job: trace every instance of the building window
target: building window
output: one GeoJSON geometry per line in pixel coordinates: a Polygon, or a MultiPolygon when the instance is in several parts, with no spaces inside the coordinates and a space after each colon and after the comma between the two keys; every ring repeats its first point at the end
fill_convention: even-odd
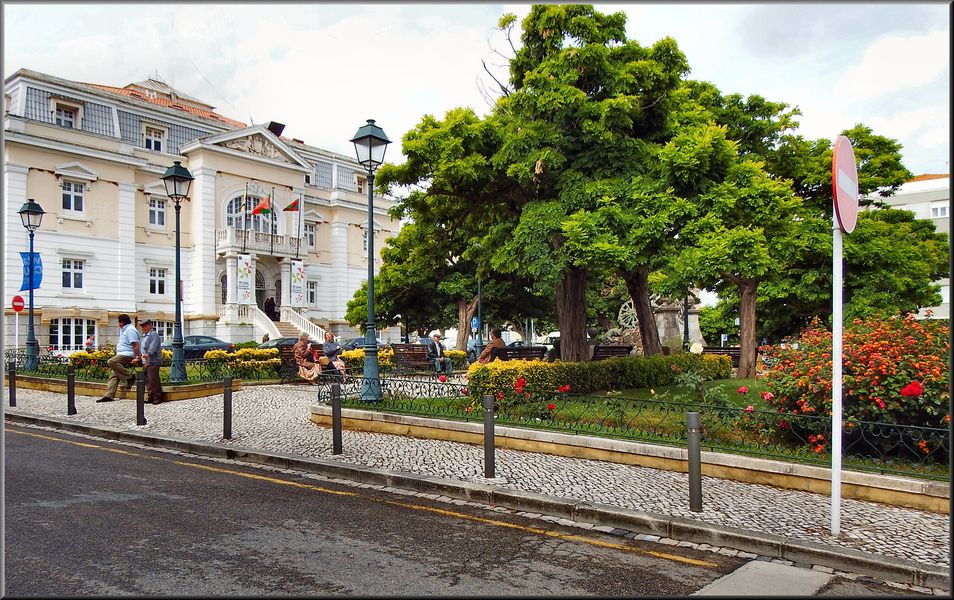
{"type": "MultiPolygon", "coordinates": [[[[249,229],[259,232],[277,234],[277,220],[269,214],[260,214],[252,215],[251,211],[263,198],[249,196],[247,200],[247,207],[244,196],[236,196],[226,206],[226,226],[238,229],[249,229]]],[[[274,206],[274,200],[271,205],[274,206]]]]}
{"type": "Polygon", "coordinates": [[[948,205],[939,205],[937,206],[931,206],[931,218],[942,218],[948,216],[948,205]]]}
{"type": "Polygon", "coordinates": [[[57,104],[55,110],[55,125],[68,128],[76,128],[78,112],[75,108],[60,104],[57,104]]]}
{"type": "Polygon", "coordinates": [[[317,292],[318,286],[316,281],[308,281],[307,284],[306,295],[307,293],[307,303],[312,306],[317,305],[317,292]]]}
{"type": "Polygon", "coordinates": [[[316,243],[316,228],[315,224],[311,223],[306,223],[304,226],[304,235],[306,243],[309,248],[314,248],[316,243]]]}
{"type": "Polygon", "coordinates": [[[312,184],[311,175],[309,174],[305,174],[304,176],[306,185],[310,185],[312,184]]]}
{"type": "Polygon", "coordinates": [[[355,181],[356,191],[359,193],[364,193],[366,188],[366,181],[367,181],[365,177],[357,176],[356,174],[355,181]]]}
{"type": "Polygon", "coordinates": [[[77,318],[60,318],[50,320],[49,337],[49,345],[57,350],[69,351],[82,350],[86,348],[85,341],[96,334],[96,321],[91,319],[77,318]]]}
{"type": "Polygon", "coordinates": [[[79,290],[83,289],[83,281],[84,261],[73,259],[62,259],[62,287],[65,289],[74,289],[79,290]]]}
{"type": "Polygon", "coordinates": [[[164,268],[150,268],[149,273],[149,293],[155,295],[165,295],[166,285],[167,270],[164,268]]]}
{"type": "Polygon", "coordinates": [[[154,329],[157,333],[161,341],[172,340],[173,336],[174,323],[171,321],[154,321],[154,329]]]}
{"type": "Polygon", "coordinates": [[[146,125],[144,134],[145,142],[145,148],[157,152],[162,152],[163,144],[165,135],[165,131],[161,129],[152,126],[146,125]]]}
{"type": "Polygon", "coordinates": [[[63,181],[62,186],[62,208],[64,211],[79,212],[83,212],[83,197],[85,186],[83,183],[68,181],[63,181]]]}
{"type": "Polygon", "coordinates": [[[149,224],[154,226],[161,227],[165,227],[166,201],[163,199],[156,199],[150,198],[149,203],[149,224]]]}
{"type": "Polygon", "coordinates": [[[367,253],[368,249],[368,230],[366,229],[364,230],[363,231],[363,252],[367,253]]]}

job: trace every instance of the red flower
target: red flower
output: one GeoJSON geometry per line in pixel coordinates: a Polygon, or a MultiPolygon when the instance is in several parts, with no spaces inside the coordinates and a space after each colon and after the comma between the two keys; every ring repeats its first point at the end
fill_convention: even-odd
{"type": "Polygon", "coordinates": [[[748,388],[745,386],[740,386],[737,390],[738,393],[743,395],[748,393],[748,388]]]}
{"type": "Polygon", "coordinates": [[[447,379],[445,375],[443,374],[441,374],[438,378],[439,381],[443,383],[447,381],[447,379]]]}
{"type": "Polygon", "coordinates": [[[473,406],[468,406],[465,408],[465,412],[469,413],[473,411],[473,406]]]}
{"type": "Polygon", "coordinates": [[[570,389],[570,385],[566,384],[558,388],[558,392],[565,393],[569,392],[571,388],[570,389]]]}
{"type": "Polygon", "coordinates": [[[919,397],[924,393],[924,389],[921,383],[917,381],[914,381],[903,387],[900,391],[901,395],[907,397],[919,397]]]}
{"type": "Polygon", "coordinates": [[[95,366],[96,365],[96,361],[95,359],[91,359],[90,364],[91,366],[95,366]]]}
{"type": "Polygon", "coordinates": [[[547,405],[547,409],[552,412],[555,408],[555,404],[551,403],[547,405]]]}
{"type": "Polygon", "coordinates": [[[755,406],[749,405],[744,409],[744,412],[749,413],[753,412],[755,406]]]}
{"type": "Polygon", "coordinates": [[[774,394],[768,391],[764,391],[760,393],[763,400],[768,401],[772,400],[774,398],[774,394]]]}
{"type": "Polygon", "coordinates": [[[462,395],[468,395],[468,389],[469,388],[465,387],[461,389],[462,395]]]}
{"type": "Polygon", "coordinates": [[[504,399],[504,395],[502,391],[501,391],[497,393],[497,399],[502,401],[504,399]]]}
{"type": "Polygon", "coordinates": [[[54,348],[53,346],[48,346],[47,350],[51,352],[55,349],[54,348]]]}

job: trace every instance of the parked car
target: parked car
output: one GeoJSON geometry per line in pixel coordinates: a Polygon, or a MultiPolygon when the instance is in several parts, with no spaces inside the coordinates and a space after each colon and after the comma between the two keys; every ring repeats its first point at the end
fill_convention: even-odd
{"type": "Polygon", "coordinates": [[[524,340],[515,340],[507,344],[507,347],[512,347],[510,348],[519,347],[524,347],[525,345],[523,341],[524,340]]]}
{"type": "MultiPolygon", "coordinates": [[[[350,338],[340,342],[340,345],[346,350],[353,350],[365,347],[366,337],[358,337],[356,338],[350,338]]],[[[377,344],[379,349],[388,345],[380,339],[377,339],[377,344]]]]}
{"type": "MultiPolygon", "coordinates": [[[[235,352],[234,344],[209,336],[193,335],[183,337],[184,358],[189,359],[201,359],[205,353],[210,350],[224,350],[227,352],[235,352]]],[[[168,340],[162,344],[162,348],[172,350],[172,345],[171,340],[168,340]]]]}
{"type": "Polygon", "coordinates": [[[298,341],[298,337],[280,337],[282,338],[271,339],[266,342],[261,343],[256,347],[260,349],[277,348],[287,346],[292,346],[298,341]]]}

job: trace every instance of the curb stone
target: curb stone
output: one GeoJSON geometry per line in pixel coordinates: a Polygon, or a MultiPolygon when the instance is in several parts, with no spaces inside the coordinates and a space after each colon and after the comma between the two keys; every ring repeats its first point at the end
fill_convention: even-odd
{"type": "Polygon", "coordinates": [[[277,468],[314,473],[350,485],[366,484],[404,489],[430,496],[467,500],[473,505],[491,510],[499,505],[512,511],[540,513],[545,521],[565,520],[606,526],[634,532],[623,537],[666,543],[685,541],[713,546],[715,552],[724,548],[757,554],[756,560],[770,560],[787,564],[799,562],[860,574],[864,577],[873,577],[899,585],[942,590],[946,594],[950,587],[949,573],[942,569],[901,559],[873,555],[850,549],[833,547],[754,531],[724,527],[680,517],[671,517],[609,506],[563,499],[532,492],[502,488],[486,484],[440,478],[346,463],[330,459],[319,459],[210,442],[198,442],[133,431],[61,421],[45,417],[6,413],[5,418],[8,422],[39,426],[152,448],[159,448],[228,461],[240,461],[277,468]]]}

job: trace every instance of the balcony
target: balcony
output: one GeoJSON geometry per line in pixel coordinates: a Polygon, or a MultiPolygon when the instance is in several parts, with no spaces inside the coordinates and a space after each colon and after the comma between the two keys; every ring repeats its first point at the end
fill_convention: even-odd
{"type": "MultiPolygon", "coordinates": [[[[223,230],[215,230],[215,249],[217,253],[250,253],[263,254],[281,257],[294,258],[299,251],[299,244],[303,241],[296,237],[266,233],[250,230],[230,228],[223,230]]],[[[309,250],[302,245],[300,257],[309,250]]]]}

